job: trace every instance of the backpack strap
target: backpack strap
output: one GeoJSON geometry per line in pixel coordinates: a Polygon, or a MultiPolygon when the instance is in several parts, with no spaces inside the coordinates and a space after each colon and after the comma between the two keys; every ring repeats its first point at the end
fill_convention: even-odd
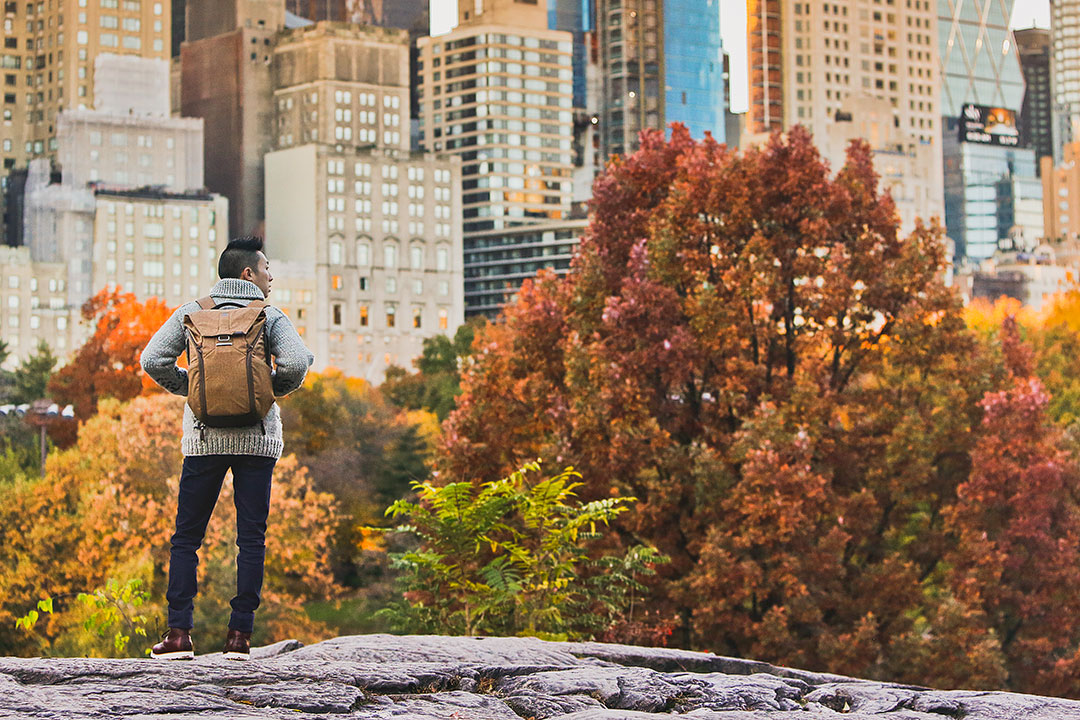
{"type": "Polygon", "coordinates": [[[246,307],[250,308],[254,308],[258,309],[267,307],[267,303],[262,300],[252,300],[246,307]]]}
{"type": "Polygon", "coordinates": [[[197,301],[200,307],[205,310],[210,310],[215,308],[216,304],[211,297],[207,296],[202,298],[197,301]]]}

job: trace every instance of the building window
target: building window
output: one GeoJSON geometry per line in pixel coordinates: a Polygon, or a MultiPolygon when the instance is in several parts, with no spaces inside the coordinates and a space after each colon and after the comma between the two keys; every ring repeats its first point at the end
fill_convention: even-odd
{"type": "Polygon", "coordinates": [[[410,248],[410,259],[411,269],[416,270],[421,270],[423,266],[423,250],[421,246],[417,245],[412,245],[410,248]]]}
{"type": "Polygon", "coordinates": [[[396,308],[391,305],[386,307],[386,324],[389,329],[395,327],[395,322],[396,308]]]}
{"type": "Polygon", "coordinates": [[[437,250],[437,270],[441,271],[445,271],[449,270],[449,250],[445,247],[439,247],[437,250]]]}
{"type": "Polygon", "coordinates": [[[397,263],[397,253],[398,247],[396,243],[387,243],[384,247],[384,266],[388,268],[396,267],[397,263]]]}
{"type": "Polygon", "coordinates": [[[341,275],[332,275],[331,281],[332,289],[337,290],[341,290],[343,286],[342,277],[341,275]]]}
{"type": "Polygon", "coordinates": [[[336,242],[331,242],[329,249],[330,263],[336,265],[342,263],[342,247],[340,243],[336,242]]]}
{"type": "Polygon", "coordinates": [[[413,309],[413,327],[419,330],[422,326],[422,309],[417,307],[413,309]]]}
{"type": "Polygon", "coordinates": [[[370,245],[365,242],[362,242],[357,244],[357,264],[360,266],[369,266],[371,261],[370,254],[370,245]]]}
{"type": "Polygon", "coordinates": [[[333,325],[338,326],[342,325],[342,304],[335,303],[332,307],[332,321],[333,325]]]}
{"type": "Polygon", "coordinates": [[[448,310],[444,308],[440,308],[438,312],[439,321],[439,328],[444,330],[448,329],[448,310]]]}
{"type": "Polygon", "coordinates": [[[369,324],[369,309],[367,305],[361,305],[359,309],[360,326],[367,327],[369,324]]]}

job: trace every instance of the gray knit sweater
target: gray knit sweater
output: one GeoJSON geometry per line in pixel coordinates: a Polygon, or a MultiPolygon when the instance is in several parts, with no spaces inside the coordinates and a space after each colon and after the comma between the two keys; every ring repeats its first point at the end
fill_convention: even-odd
{"type": "MultiPolygon", "coordinates": [[[[225,428],[204,427],[194,416],[189,406],[184,407],[182,450],[185,456],[214,455],[218,454],[280,457],[283,448],[282,427],[278,405],[274,403],[262,423],[251,427],[225,428]]],[[[150,340],[141,356],[141,367],[164,389],[176,395],[188,396],[188,376],[186,370],[177,366],[176,360],[187,348],[183,320],[187,315],[201,309],[196,300],[180,306],[150,340]]],[[[286,315],[276,308],[267,305],[265,309],[270,351],[275,364],[272,383],[275,396],[283,397],[300,387],[314,359],[286,315]]],[[[247,302],[265,299],[264,293],[252,282],[236,279],[223,279],[216,284],[209,294],[218,303],[228,300],[247,302]]]]}

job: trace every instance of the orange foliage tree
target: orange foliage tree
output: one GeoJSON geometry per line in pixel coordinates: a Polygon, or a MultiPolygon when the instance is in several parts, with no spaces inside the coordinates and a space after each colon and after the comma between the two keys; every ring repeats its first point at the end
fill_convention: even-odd
{"type": "Polygon", "coordinates": [[[103,289],[85,303],[81,311],[84,322],[94,325],[94,333],[79,349],[73,359],[51,378],[49,389],[54,399],[63,404],[73,403],[77,418],[86,419],[94,413],[99,399],[105,397],[128,400],[142,393],[159,391],[157,385],[142,373],[139,362],[141,353],[151,337],[170,316],[171,310],[160,300],[154,297],[140,303],[132,293],[124,293],[117,287],[103,289]]]}
{"type": "MultiPolygon", "coordinates": [[[[585,496],[631,493],[640,503],[619,527],[626,544],[645,540],[673,559],[661,569],[654,606],[679,619],[676,643],[809,668],[934,684],[1035,687],[1015,670],[1021,657],[1003,648],[990,608],[961,593],[948,571],[977,515],[958,511],[957,489],[977,480],[971,465],[989,459],[1006,426],[983,420],[987,399],[1011,386],[997,353],[966,328],[958,298],[942,284],[942,229],[920,225],[902,238],[893,201],[880,191],[867,145],[852,143],[844,166],[833,176],[802,127],[740,155],[710,140],[695,142],[677,125],[668,142],[660,132],[643,134],[640,152],[612,163],[595,184],[590,224],[566,281],[545,273],[524,287],[500,323],[482,329],[465,366],[457,409],[447,422],[438,462],[442,481],[499,478],[529,458],[576,466],[589,481],[585,496]]],[[[1041,443],[1034,452],[1045,459],[1053,443],[1041,443]]],[[[1062,592],[1080,592],[1060,574],[1062,592]]],[[[1074,634],[1055,647],[1077,647],[1074,634]]]]}

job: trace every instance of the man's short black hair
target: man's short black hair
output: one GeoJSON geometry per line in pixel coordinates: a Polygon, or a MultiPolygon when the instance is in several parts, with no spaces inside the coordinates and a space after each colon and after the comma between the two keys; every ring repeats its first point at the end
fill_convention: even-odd
{"type": "Polygon", "coordinates": [[[253,236],[244,236],[231,239],[226,248],[220,256],[218,267],[218,274],[221,279],[232,278],[240,278],[244,269],[250,267],[253,271],[257,270],[259,259],[258,253],[264,250],[264,242],[261,237],[253,236]]]}

